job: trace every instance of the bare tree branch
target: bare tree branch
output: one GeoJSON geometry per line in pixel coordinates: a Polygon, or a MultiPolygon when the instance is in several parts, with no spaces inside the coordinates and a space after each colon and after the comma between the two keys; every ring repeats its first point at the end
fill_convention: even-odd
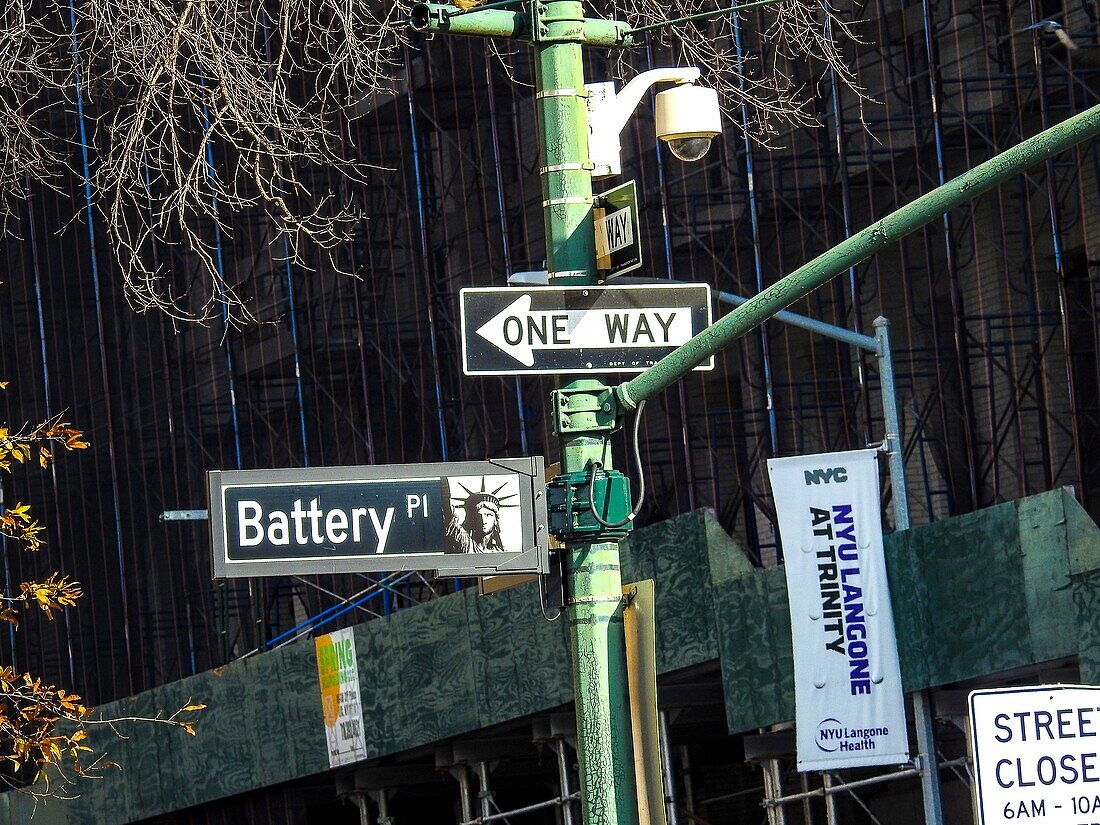
{"type": "MultiPolygon", "coordinates": [[[[225,316],[232,323],[256,322],[250,272],[239,272],[232,249],[236,230],[304,269],[326,263],[339,272],[340,253],[363,218],[343,197],[349,181],[362,182],[367,165],[348,128],[373,96],[388,91],[399,74],[409,0],[80,0],[73,31],[68,0],[6,0],[0,9],[0,195],[0,225],[29,188],[66,171],[77,91],[82,95],[95,202],[132,305],[140,311],[156,309],[182,320],[202,321],[225,316]]],[[[749,134],[766,145],[783,126],[816,124],[812,84],[829,75],[864,100],[839,44],[856,39],[844,16],[823,0],[778,0],[740,19],[728,12],[712,19],[665,26],[652,32],[653,43],[676,63],[698,65],[749,134]]],[[[592,14],[619,17],[638,27],[721,9],[731,0],[592,0],[592,14]]],[[[506,69],[530,57],[492,44],[506,69]]],[[[634,72],[629,52],[620,57],[620,74],[634,72]]]]}
{"type": "Polygon", "coordinates": [[[387,37],[387,21],[373,15],[368,5],[347,0],[273,0],[267,3],[243,3],[233,0],[88,0],[81,8],[92,33],[89,46],[102,67],[100,82],[118,90],[114,114],[101,125],[102,152],[96,173],[102,208],[131,303],[139,310],[158,309],[185,320],[206,320],[225,308],[231,321],[254,321],[234,279],[217,256],[223,240],[231,235],[233,214],[261,215],[270,223],[269,242],[300,266],[310,266],[314,252],[331,253],[349,240],[359,215],[313,183],[313,172],[324,171],[357,179],[364,167],[360,159],[346,157],[340,129],[361,99],[375,91],[390,73],[394,39],[387,37]],[[181,246],[199,266],[200,281],[212,285],[203,295],[194,294],[191,275],[172,272],[152,254],[155,246],[181,246]]]}
{"type": "MultiPolygon", "coordinates": [[[[697,66],[704,71],[705,82],[717,90],[730,116],[745,107],[748,135],[767,146],[780,127],[793,125],[812,126],[818,123],[806,85],[793,80],[794,63],[808,64],[810,73],[821,75],[831,71],[861,104],[866,98],[843,54],[843,42],[860,42],[849,23],[825,0],[780,0],[752,15],[729,13],[705,20],[696,20],[655,29],[651,35],[658,45],[669,50],[678,64],[697,66]],[[737,48],[735,27],[741,27],[742,49],[737,48]],[[765,21],[761,30],[755,28],[759,20],[765,21]]],[[[731,0],[608,0],[605,11],[639,28],[731,7],[731,0]]],[[[620,63],[620,72],[629,74],[629,69],[620,63]]]]}
{"type": "Polygon", "coordinates": [[[57,140],[38,124],[45,110],[57,102],[47,94],[58,87],[60,77],[68,77],[68,66],[57,62],[58,39],[46,27],[42,10],[31,0],[5,0],[0,9],[0,97],[0,231],[6,231],[16,201],[26,197],[29,185],[34,181],[50,182],[64,166],[64,157],[56,150],[57,140]]]}

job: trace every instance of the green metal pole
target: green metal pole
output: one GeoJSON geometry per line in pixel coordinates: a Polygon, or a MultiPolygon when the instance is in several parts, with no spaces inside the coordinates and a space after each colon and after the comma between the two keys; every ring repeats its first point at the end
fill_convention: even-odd
{"type": "MultiPolygon", "coordinates": [[[[587,104],[582,61],[582,46],[625,47],[631,43],[629,24],[616,20],[584,19],[582,0],[533,0],[528,14],[495,7],[459,12],[452,4],[416,3],[410,11],[409,24],[415,31],[530,40],[535,47],[540,156],[547,266],[552,284],[591,286],[597,283],[593,218],[592,165],[589,157],[587,104]]],[[[568,607],[573,664],[583,820],[586,825],[638,825],[638,812],[629,707],[618,540],[630,529],[596,526],[587,513],[565,519],[568,607]]],[[[605,521],[619,521],[607,509],[614,498],[619,516],[629,509],[629,490],[625,480],[608,481],[605,474],[610,468],[610,435],[616,425],[616,405],[603,382],[585,378],[552,392],[551,416],[561,443],[561,467],[570,502],[584,497],[587,512],[589,484],[598,485],[588,474],[594,461],[603,466],[597,483],[614,492],[602,502],[605,521]]]]}
{"type": "MultiPolygon", "coordinates": [[[[583,822],[587,825],[636,825],[638,814],[627,684],[621,575],[617,537],[598,535],[566,539],[568,617],[570,628],[583,822]]],[[[583,6],[579,0],[536,1],[533,5],[532,31],[536,52],[538,115],[541,136],[540,159],[547,260],[550,282],[559,285],[593,285],[597,282],[591,169],[588,148],[588,121],[581,48],[585,38],[583,6]]],[[[600,381],[576,380],[552,394],[552,414],[561,443],[561,473],[584,473],[593,461],[610,469],[610,428],[598,425],[599,394],[607,389],[600,381]]]]}
{"type": "Polygon", "coordinates": [[[808,293],[906,235],[939,218],[951,209],[974,198],[1034,165],[1086,140],[1100,135],[1100,106],[1096,106],[1040,133],[922,196],[859,232],[766,289],[678,348],[644,372],[617,387],[616,394],[627,409],[659,392],[686,374],[695,366],[808,293]]]}

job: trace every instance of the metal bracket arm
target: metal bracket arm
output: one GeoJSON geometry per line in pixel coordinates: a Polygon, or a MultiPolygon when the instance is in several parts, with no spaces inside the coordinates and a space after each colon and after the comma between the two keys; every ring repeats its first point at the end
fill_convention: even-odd
{"type": "Polygon", "coordinates": [[[619,418],[622,411],[618,397],[612,389],[603,385],[594,387],[566,388],[551,391],[551,416],[555,434],[559,436],[597,435],[612,433],[620,427],[619,418]]]}
{"type": "MultiPolygon", "coordinates": [[[[410,27],[415,31],[427,34],[442,33],[510,39],[531,39],[530,20],[527,12],[493,8],[460,11],[455,5],[438,3],[417,3],[410,10],[408,21],[410,27]]],[[[629,24],[622,21],[593,18],[583,18],[580,22],[578,37],[586,45],[609,48],[628,47],[632,41],[629,24]]]]}

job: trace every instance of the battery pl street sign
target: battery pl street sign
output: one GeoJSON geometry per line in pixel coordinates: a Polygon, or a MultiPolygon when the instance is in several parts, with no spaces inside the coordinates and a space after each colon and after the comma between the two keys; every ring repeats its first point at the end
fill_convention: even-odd
{"type": "Polygon", "coordinates": [[[543,457],[468,462],[242,471],[211,471],[208,475],[214,578],[440,569],[457,576],[548,572],[548,548],[544,465],[543,457]]]}
{"type": "Polygon", "coordinates": [[[594,212],[597,269],[607,272],[609,277],[622,274],[638,268],[642,265],[639,217],[635,181],[630,181],[597,196],[594,212]]]}
{"type": "MultiPolygon", "coordinates": [[[[463,347],[463,368],[465,375],[494,375],[641,372],[711,324],[710,285],[670,283],[666,284],[589,287],[471,288],[460,291],[463,347]]],[[[713,357],[696,369],[713,369],[713,357]]]]}
{"type": "Polygon", "coordinates": [[[1096,825],[1100,820],[1100,687],[1055,685],[972,691],[969,698],[971,740],[975,771],[974,794],[978,825],[1003,825],[1020,821],[1064,825],[1096,825]]]}

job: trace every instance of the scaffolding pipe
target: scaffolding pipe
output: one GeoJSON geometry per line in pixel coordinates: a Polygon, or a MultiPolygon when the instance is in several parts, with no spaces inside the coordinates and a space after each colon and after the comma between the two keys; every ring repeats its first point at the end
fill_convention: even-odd
{"type": "MultiPolygon", "coordinates": [[[[34,214],[33,201],[27,201],[28,242],[30,246],[39,341],[46,420],[53,419],[54,409],[51,394],[51,378],[47,356],[47,342],[37,235],[34,214]]],[[[70,684],[77,684],[73,646],[73,635],[70,625],[70,612],[66,610],[60,612],[64,630],[70,684]]],[[[51,485],[54,495],[54,518],[56,524],[62,524],[61,504],[63,497],[59,491],[56,463],[50,463],[49,470],[51,485]]],[[[1,545],[5,554],[4,567],[5,593],[13,593],[7,554],[7,540],[5,536],[1,545]]],[[[9,623],[8,630],[11,654],[10,662],[12,668],[17,670],[15,655],[15,624],[9,623]]],[[[66,554],[63,550],[58,554],[58,573],[67,574],[65,562],[66,554]]],[[[2,489],[0,491],[0,510],[4,510],[2,489]]],[[[29,177],[24,177],[29,192],[30,184],[29,177]]]]}
{"type": "MultiPolygon", "coordinates": [[[[482,761],[478,763],[479,795],[481,815],[475,822],[484,822],[492,814],[491,809],[492,793],[489,782],[489,767],[487,762],[482,761]]],[[[470,823],[463,823],[463,825],[470,825],[470,823]]]]}
{"type": "MultiPolygon", "coordinates": [[[[803,815],[803,819],[804,825],[814,825],[814,820],[811,802],[811,798],[807,797],[802,801],[803,815]]],[[[803,792],[809,791],[809,775],[804,772],[800,772],[800,783],[803,792]]]]}
{"type": "MultiPolygon", "coordinates": [[[[960,405],[963,422],[963,434],[967,463],[967,478],[971,509],[979,506],[977,471],[978,464],[975,443],[976,422],[973,403],[967,340],[964,319],[965,309],[957,278],[958,271],[953,226],[950,213],[945,210],[941,215],[944,250],[952,314],[952,330],[957,356],[954,366],[960,381],[960,405]]],[[[926,58],[929,67],[928,82],[938,184],[941,188],[946,182],[946,165],[942,115],[942,98],[937,67],[938,53],[937,43],[932,28],[931,0],[921,0],[922,21],[926,58]]],[[[938,809],[938,779],[936,789],[925,788],[925,807],[931,802],[927,794],[934,790],[938,809]]],[[[934,330],[936,325],[936,317],[933,313],[932,320],[934,330]]],[[[930,281],[932,267],[928,267],[930,281]]]]}
{"type": "MultiPolygon", "coordinates": [[[[843,238],[851,237],[853,225],[852,216],[850,175],[846,148],[847,134],[843,107],[841,102],[842,90],[835,67],[829,70],[830,78],[835,146],[839,169],[843,230],[843,238]]],[[[871,409],[870,393],[866,391],[866,377],[865,360],[861,352],[856,352],[857,381],[860,391],[859,403],[863,408],[863,435],[865,441],[870,441],[871,409]]],[[[860,297],[860,284],[856,266],[848,268],[848,289],[851,302],[851,319],[855,332],[862,334],[863,326],[860,297]]],[[[834,37],[832,16],[826,16],[826,35],[831,41],[834,37]]],[[[850,368],[849,361],[844,361],[841,368],[846,375],[850,368]]],[[[827,8],[830,0],[825,0],[827,8]]]]}
{"type": "MultiPolygon", "coordinates": [[[[1045,164],[1046,178],[1046,191],[1050,220],[1052,248],[1057,276],[1059,307],[1061,316],[1062,340],[1065,352],[1066,387],[1071,414],[1070,419],[1071,436],[1078,456],[1084,454],[1080,430],[1079,401],[1073,354],[1074,350],[1071,333],[1071,321],[1066,284],[1067,274],[1061,215],[1061,206],[1057,194],[1057,184],[1053,159],[1048,159],[1045,164]]],[[[1041,25],[1037,0],[1029,0],[1029,8],[1032,19],[1032,43],[1038,83],[1041,125],[1044,129],[1050,126],[1050,98],[1045,63],[1040,47],[1040,34],[1036,27],[1041,25]]],[[[1043,490],[1053,487],[1056,472],[1053,465],[1049,434],[1045,425],[1040,431],[1046,462],[1043,490]]],[[[1041,404],[1046,405],[1046,383],[1040,378],[1037,383],[1041,404]]]]}
{"type": "MultiPolygon", "coordinates": [[[[485,814],[477,818],[460,824],[463,825],[479,825],[490,822],[505,820],[509,817],[533,812],[556,806],[564,806],[569,802],[580,798],[576,792],[566,797],[558,797],[508,811],[485,814]]],[[[483,810],[487,804],[483,802],[483,810]]]]}
{"type": "Polygon", "coordinates": [[[638,403],[659,393],[693,368],[772,316],[841,273],[903,237],[937,219],[951,209],[976,197],[1013,177],[1029,167],[1100,134],[1100,106],[1095,106],[997,155],[947,183],[921,196],[800,267],[697,335],[636,377],[615,387],[615,392],[627,410],[636,409],[638,403]]]}
{"type": "MultiPolygon", "coordinates": [[[[662,238],[665,255],[665,266],[666,276],[669,281],[674,281],[673,257],[668,186],[664,158],[664,140],[654,139],[660,204],[662,238]]],[[[696,510],[694,461],[691,453],[688,408],[684,387],[681,381],[676,388],[679,414],[668,417],[679,424],[686,482],[675,486],[683,488],[687,495],[688,511],[696,510]]],[[[652,42],[648,41],[646,47],[647,65],[650,70],[654,69],[652,42]]]]}
{"type": "Polygon", "coordinates": [[[822,777],[822,791],[825,797],[826,817],[827,825],[839,825],[838,814],[836,807],[836,803],[831,774],[827,772],[823,772],[822,777]]]}
{"type": "Polygon", "coordinates": [[[420,152],[419,130],[417,124],[412,66],[406,51],[405,58],[406,76],[409,80],[407,86],[408,117],[417,206],[416,210],[421,260],[421,272],[425,291],[426,309],[432,365],[432,372],[435,388],[436,415],[439,433],[441,456],[442,461],[448,461],[448,451],[446,435],[442,382],[433,298],[434,291],[426,214],[426,196],[420,152]]]}
{"type": "MultiPolygon", "coordinates": [[[[918,767],[913,766],[895,772],[828,786],[811,790],[806,792],[777,797],[770,799],[765,799],[763,803],[766,807],[777,807],[802,800],[807,797],[824,797],[857,789],[862,787],[915,777],[919,775],[920,771],[918,767]]],[[[970,757],[959,757],[961,758],[939,762],[938,769],[943,770],[967,764],[970,757]]]]}
{"type": "Polygon", "coordinates": [[[570,788],[569,766],[568,762],[567,745],[563,738],[558,737],[555,741],[559,774],[559,789],[561,798],[565,800],[562,805],[563,825],[574,825],[574,812],[571,800],[577,796],[570,788]]]}
{"type": "Polygon", "coordinates": [[[369,792],[376,802],[378,809],[377,825],[394,825],[395,820],[390,816],[388,804],[390,790],[384,788],[378,790],[369,792]]]}
{"type": "MultiPolygon", "coordinates": [[[[753,259],[756,289],[758,294],[764,291],[764,280],[761,241],[759,209],[755,179],[754,157],[747,103],[741,103],[741,130],[745,153],[746,179],[753,246],[753,259]]],[[[759,340],[765,385],[766,406],[772,455],[778,455],[778,426],[774,398],[774,390],[770,356],[770,344],[766,331],[761,328],[759,340]]],[[[736,55],[739,62],[744,59],[743,29],[739,16],[732,15],[736,55]]],[[[747,78],[742,73],[738,80],[743,99],[747,100],[751,96],[747,89],[747,78]]],[[[774,530],[778,547],[778,527],[774,530]]]]}
{"type": "Polygon", "coordinates": [[[659,711],[661,757],[663,765],[662,773],[664,785],[664,793],[667,821],[667,825],[679,825],[679,814],[678,814],[672,754],[669,738],[669,728],[668,715],[666,711],[659,711]]]}
{"type": "Polygon", "coordinates": [[[115,430],[111,401],[112,397],[106,350],[107,345],[96,241],[90,153],[84,104],[84,80],[80,69],[81,63],[77,16],[74,0],[69,0],[70,49],[77,68],[74,75],[74,86],[76,94],[78,128],[80,137],[85,207],[87,212],[87,231],[99,350],[99,363],[103,393],[104,416],[107,433],[107,448],[123,625],[123,637],[126,651],[127,679],[131,693],[135,692],[131,643],[131,621],[124,550],[115,430]]]}
{"type": "MultiPolygon", "coordinates": [[[[265,647],[274,647],[291,642],[311,631],[358,607],[363,603],[375,597],[380,591],[385,595],[391,590],[393,585],[397,584],[412,576],[411,572],[403,575],[397,579],[389,582],[384,578],[368,589],[363,597],[351,602],[334,605],[285,632],[267,642],[265,647]],[[293,638],[289,638],[298,631],[303,631],[293,638]]],[[[389,576],[396,575],[390,572],[389,576]]]]}
{"type": "Polygon", "coordinates": [[[471,788],[471,779],[468,765],[464,764],[453,766],[452,771],[459,783],[460,797],[461,818],[462,822],[468,822],[474,819],[474,815],[471,788]]]}
{"type": "Polygon", "coordinates": [[[694,797],[694,789],[692,779],[690,752],[689,746],[687,744],[678,746],[684,789],[684,808],[688,814],[693,814],[695,810],[694,797]]]}
{"type": "Polygon", "coordinates": [[[366,794],[358,793],[352,795],[357,807],[359,813],[360,825],[373,825],[371,816],[369,799],[366,794]]]}
{"type": "MultiPolygon", "coordinates": [[[[505,273],[509,276],[513,274],[513,262],[511,252],[511,242],[504,197],[505,190],[502,169],[500,143],[492,67],[496,64],[496,57],[486,52],[484,59],[485,63],[486,83],[490,115],[489,120],[497,192],[496,193],[501,235],[501,242],[505,273]]],[[[520,376],[514,376],[513,383],[516,399],[516,407],[520,430],[520,448],[523,455],[529,454],[527,426],[528,424],[520,376]]]]}
{"type": "Polygon", "coordinates": [[[765,798],[763,803],[766,810],[768,825],[786,825],[786,812],[782,805],[770,805],[769,801],[775,799],[782,799],[782,775],[778,759],[773,758],[766,761],[764,772],[765,788],[765,798]]]}

